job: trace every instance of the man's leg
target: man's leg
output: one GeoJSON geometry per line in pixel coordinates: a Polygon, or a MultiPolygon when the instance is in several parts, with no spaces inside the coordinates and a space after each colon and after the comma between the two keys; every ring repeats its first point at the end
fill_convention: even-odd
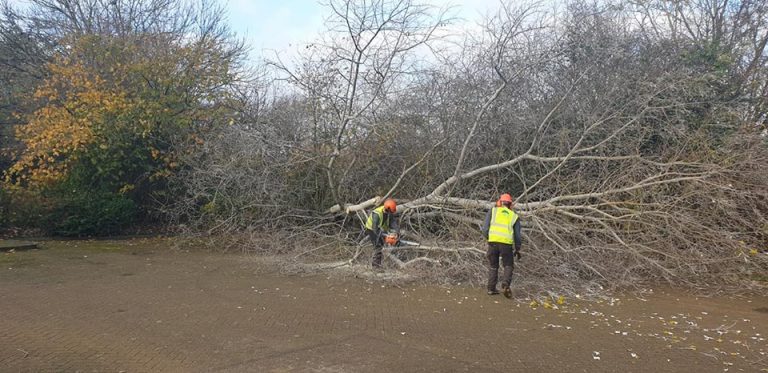
{"type": "Polygon", "coordinates": [[[511,297],[511,291],[510,286],[513,273],[514,265],[514,250],[512,245],[503,245],[500,249],[501,259],[503,267],[502,284],[502,288],[503,292],[506,297],[511,297]]]}
{"type": "Polygon", "coordinates": [[[495,243],[489,243],[487,254],[488,272],[488,278],[487,289],[489,294],[498,294],[496,287],[498,280],[499,258],[500,253],[499,249],[495,243]]]}
{"type": "Polygon", "coordinates": [[[366,234],[367,233],[374,247],[373,251],[372,262],[372,268],[381,268],[382,264],[382,255],[383,239],[372,230],[366,230],[366,234]]]}

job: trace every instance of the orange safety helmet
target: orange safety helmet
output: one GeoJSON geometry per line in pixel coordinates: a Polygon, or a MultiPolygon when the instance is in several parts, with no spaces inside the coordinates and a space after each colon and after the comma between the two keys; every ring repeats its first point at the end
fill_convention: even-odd
{"type": "Polygon", "coordinates": [[[500,206],[501,206],[505,203],[510,204],[514,201],[513,200],[510,194],[506,193],[502,194],[496,204],[498,208],[500,206]]]}
{"type": "Polygon", "coordinates": [[[385,210],[391,213],[395,213],[397,211],[397,207],[396,202],[392,199],[386,199],[383,205],[385,210]]]}

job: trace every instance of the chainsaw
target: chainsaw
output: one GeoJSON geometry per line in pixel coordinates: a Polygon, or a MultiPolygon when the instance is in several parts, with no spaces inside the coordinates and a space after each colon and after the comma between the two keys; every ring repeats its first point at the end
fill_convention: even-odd
{"type": "Polygon", "coordinates": [[[389,233],[384,238],[384,242],[387,246],[394,247],[417,247],[422,245],[417,242],[400,239],[396,233],[389,233]]]}

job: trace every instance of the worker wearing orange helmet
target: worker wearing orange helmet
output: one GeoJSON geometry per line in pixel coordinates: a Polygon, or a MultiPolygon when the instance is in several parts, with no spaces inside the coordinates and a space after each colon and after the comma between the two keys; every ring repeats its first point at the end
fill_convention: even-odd
{"type": "Polygon", "coordinates": [[[374,246],[374,251],[372,259],[372,266],[375,268],[381,268],[382,262],[382,248],[385,243],[392,245],[397,244],[399,235],[399,228],[396,214],[397,210],[396,202],[392,199],[386,199],[383,205],[373,210],[367,219],[365,226],[366,232],[374,246]]]}
{"type": "Polygon", "coordinates": [[[518,260],[522,257],[520,253],[521,245],[521,233],[519,216],[512,209],[515,203],[510,195],[505,193],[501,195],[495,206],[487,213],[483,227],[483,232],[488,242],[487,256],[489,268],[487,290],[489,295],[499,294],[496,288],[498,281],[499,258],[503,266],[502,289],[504,296],[511,297],[511,291],[510,287],[513,271],[515,256],[518,260]]]}

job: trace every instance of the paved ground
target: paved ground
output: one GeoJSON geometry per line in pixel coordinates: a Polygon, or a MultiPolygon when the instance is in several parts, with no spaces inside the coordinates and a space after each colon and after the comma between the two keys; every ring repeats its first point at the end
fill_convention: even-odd
{"type": "Polygon", "coordinates": [[[386,287],[361,280],[332,280],[322,276],[305,277],[280,275],[258,260],[237,255],[171,251],[163,241],[138,240],[117,242],[46,242],[43,250],[0,254],[0,372],[393,372],[452,372],[564,371],[589,372],[679,372],[768,371],[768,297],[703,299],[658,291],[642,297],[629,296],[598,304],[569,299],[557,310],[487,296],[476,288],[410,288],[386,287]]]}

